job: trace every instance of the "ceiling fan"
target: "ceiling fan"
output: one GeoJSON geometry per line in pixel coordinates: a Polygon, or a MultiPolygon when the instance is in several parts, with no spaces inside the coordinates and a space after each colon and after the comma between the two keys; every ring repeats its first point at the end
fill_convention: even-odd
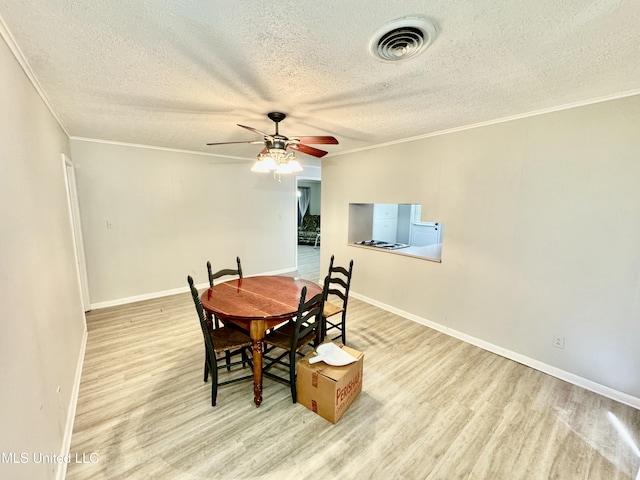
{"type": "Polygon", "coordinates": [[[320,158],[329,152],[307,145],[310,144],[339,144],[338,140],[332,136],[305,136],[289,138],[280,134],[278,129],[279,123],[286,118],[286,114],[279,112],[271,112],[266,115],[275,123],[275,134],[268,134],[252,127],[237,124],[241,127],[258,134],[263,137],[263,141],[249,141],[227,142],[207,143],[207,145],[246,144],[264,144],[264,148],[260,154],[283,152],[284,153],[288,147],[293,150],[320,158]]]}

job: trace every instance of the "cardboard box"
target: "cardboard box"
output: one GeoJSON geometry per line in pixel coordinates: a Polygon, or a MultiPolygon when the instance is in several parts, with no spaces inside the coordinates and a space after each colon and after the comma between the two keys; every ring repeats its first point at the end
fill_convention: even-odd
{"type": "Polygon", "coordinates": [[[309,364],[309,358],[316,356],[312,352],[297,363],[297,402],[301,404],[335,424],[362,390],[364,353],[345,346],[341,346],[345,351],[357,358],[356,362],[342,367],[331,366],[321,361],[314,364],[309,364]]]}

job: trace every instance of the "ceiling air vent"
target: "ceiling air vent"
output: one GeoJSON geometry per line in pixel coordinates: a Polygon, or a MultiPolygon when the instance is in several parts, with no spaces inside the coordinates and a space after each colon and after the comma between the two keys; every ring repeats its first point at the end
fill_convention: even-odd
{"type": "Polygon", "coordinates": [[[435,27],[426,18],[418,17],[405,17],[390,22],[379,28],[374,34],[369,44],[370,53],[376,58],[386,62],[396,62],[403,61],[416,56],[424,51],[431,44],[435,37],[436,33],[435,27]]]}

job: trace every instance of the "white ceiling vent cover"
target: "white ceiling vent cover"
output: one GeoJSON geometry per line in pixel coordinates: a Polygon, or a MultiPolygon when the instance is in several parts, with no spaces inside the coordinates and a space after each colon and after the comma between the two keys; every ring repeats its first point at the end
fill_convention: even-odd
{"type": "Polygon", "coordinates": [[[434,41],[436,34],[435,27],[426,18],[420,17],[404,17],[387,23],[375,31],[373,36],[369,43],[369,48],[371,55],[380,60],[387,62],[397,62],[406,60],[415,57],[424,51],[434,41]]]}

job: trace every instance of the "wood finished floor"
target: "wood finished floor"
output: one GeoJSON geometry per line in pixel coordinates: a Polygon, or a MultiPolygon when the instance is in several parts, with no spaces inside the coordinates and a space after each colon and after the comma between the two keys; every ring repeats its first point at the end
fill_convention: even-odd
{"type": "MultiPolygon", "coordinates": [[[[298,245],[298,275],[302,278],[317,282],[320,282],[320,249],[309,245],[298,245]]],[[[327,276],[324,270],[328,269],[328,265],[323,268],[323,275],[327,276]]]]}
{"type": "Polygon", "coordinates": [[[254,407],[251,382],[220,387],[217,407],[210,407],[210,385],[202,382],[203,346],[195,310],[189,293],[94,311],[88,315],[89,335],[70,452],[98,453],[98,463],[68,464],[67,479],[446,479],[636,479],[640,465],[637,446],[640,442],[640,412],[352,298],[349,305],[347,344],[365,353],[363,392],[335,426],[298,404],[291,404],[288,387],[265,378],[263,405],[254,407]],[[630,440],[625,440],[622,428],[627,429],[630,440]]]}

